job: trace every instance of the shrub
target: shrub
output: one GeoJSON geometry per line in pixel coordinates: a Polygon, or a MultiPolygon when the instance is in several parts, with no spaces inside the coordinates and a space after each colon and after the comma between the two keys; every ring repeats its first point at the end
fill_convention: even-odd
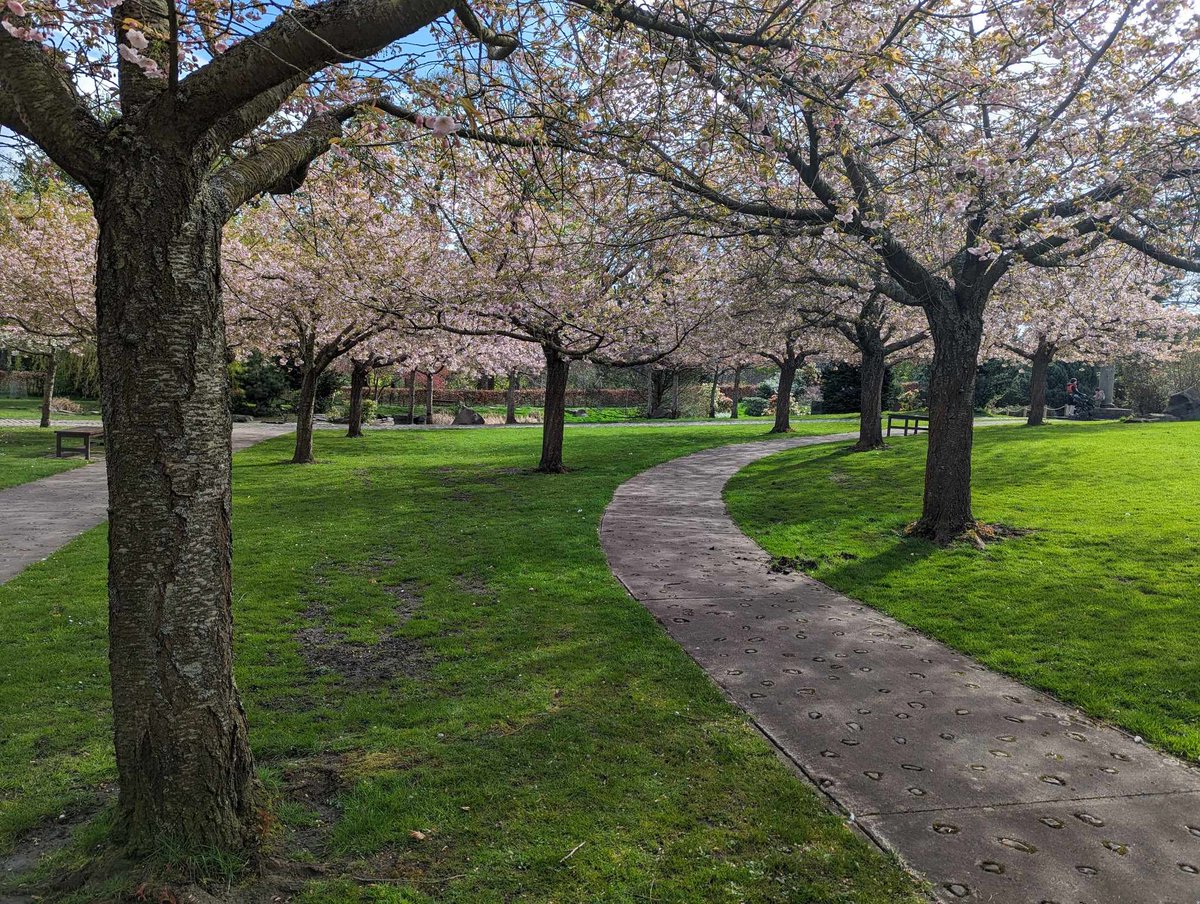
{"type": "Polygon", "coordinates": [[[756,391],[756,396],[765,400],[769,400],[775,393],[776,389],[770,382],[764,381],[757,386],[756,391]]]}
{"type": "Polygon", "coordinates": [[[283,368],[257,351],[253,351],[245,360],[231,365],[232,391],[232,409],[235,413],[261,416],[278,412],[289,389],[287,373],[283,368]]]}
{"type": "Polygon", "coordinates": [[[761,396],[752,396],[743,400],[742,405],[742,410],[747,416],[754,417],[761,416],[765,414],[770,404],[769,399],[761,396]]]}
{"type": "Polygon", "coordinates": [[[377,404],[374,399],[363,399],[362,408],[362,418],[364,423],[376,419],[377,415],[377,404]]]}

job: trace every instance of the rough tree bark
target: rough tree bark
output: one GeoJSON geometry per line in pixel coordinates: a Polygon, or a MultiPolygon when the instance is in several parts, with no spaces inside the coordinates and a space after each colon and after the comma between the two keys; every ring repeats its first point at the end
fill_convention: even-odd
{"type": "Polygon", "coordinates": [[[912,529],[912,533],[943,545],[955,540],[975,524],[971,502],[971,455],[973,439],[974,393],[978,357],[983,331],[983,299],[956,299],[952,296],[935,301],[925,308],[934,343],[929,390],[930,425],[922,515],[912,529]]]}
{"type": "Polygon", "coordinates": [[[511,425],[517,423],[516,410],[516,398],[515,394],[519,384],[519,375],[515,372],[510,372],[508,376],[508,383],[506,391],[506,414],[505,423],[511,425]]]}
{"type": "Polygon", "coordinates": [[[222,218],[196,186],[197,175],[150,147],[131,140],[122,155],[122,171],[110,173],[94,196],[99,232],[97,279],[97,336],[106,437],[109,498],[109,623],[111,686],[121,822],[131,844],[146,848],[168,836],[194,847],[238,848],[252,834],[253,772],[245,719],[232,673],[230,432],[229,391],[219,273],[222,218]]]}
{"type": "Polygon", "coordinates": [[[1042,337],[1036,350],[1029,359],[1031,364],[1030,406],[1027,418],[1027,426],[1039,426],[1044,424],[1049,368],[1055,353],[1055,348],[1042,337]]]}
{"type": "Polygon", "coordinates": [[[881,420],[883,391],[886,373],[886,360],[882,345],[878,347],[869,347],[861,351],[860,368],[860,419],[859,440],[852,448],[856,451],[863,451],[881,449],[885,447],[881,420]]]}
{"type": "Polygon", "coordinates": [[[778,360],[780,368],[780,373],[776,404],[775,418],[770,433],[786,433],[791,432],[790,423],[790,406],[792,389],[797,371],[802,359],[794,354],[789,341],[787,354],[778,360]]]}
{"type": "Polygon", "coordinates": [[[51,427],[51,406],[54,395],[58,361],[58,354],[54,351],[50,351],[46,356],[46,362],[43,374],[43,388],[40,418],[40,428],[47,428],[51,427]]]}
{"type": "Polygon", "coordinates": [[[347,438],[362,438],[363,403],[372,368],[368,362],[355,361],[352,365],[351,373],[350,396],[347,438]]]}
{"type": "Polygon", "coordinates": [[[319,370],[315,367],[308,367],[303,371],[296,411],[297,418],[295,448],[292,463],[300,464],[313,463],[315,460],[313,452],[313,430],[317,385],[323,369],[319,370]]]}
{"type": "Polygon", "coordinates": [[[739,415],[740,400],[739,396],[740,388],[740,379],[742,370],[742,366],[740,365],[734,368],[733,381],[733,395],[731,413],[731,419],[738,419],[739,415]]]}
{"type": "Polygon", "coordinates": [[[565,429],[565,403],[570,365],[570,361],[550,345],[542,345],[546,363],[546,382],[543,415],[543,436],[541,456],[537,470],[546,473],[564,473],[566,469],[563,464],[563,445],[565,429]]]}

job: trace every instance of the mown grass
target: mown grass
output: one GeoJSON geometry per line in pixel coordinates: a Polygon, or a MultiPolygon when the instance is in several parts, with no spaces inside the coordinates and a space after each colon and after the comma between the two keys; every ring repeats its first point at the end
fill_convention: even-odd
{"type": "MultiPolygon", "coordinates": [[[[25,419],[39,419],[41,415],[41,398],[20,397],[18,398],[0,398],[0,418],[25,419]]],[[[52,422],[59,419],[64,420],[100,420],[100,404],[98,400],[75,399],[82,408],[82,413],[69,413],[52,412],[52,422]]]]}
{"type": "MultiPolygon", "coordinates": [[[[235,599],[237,672],[252,727],[251,740],[279,822],[270,843],[284,859],[321,861],[329,871],[300,896],[307,904],[366,901],[419,902],[916,902],[914,885],[894,864],[854,836],[775,756],[700,671],[611,577],[598,542],[598,521],[617,484],[654,463],[704,447],[762,436],[759,424],[712,428],[573,430],[567,438],[568,475],[531,474],[540,440],[537,430],[373,432],[360,441],[319,430],[315,466],[288,466],[289,436],[265,443],[235,456],[235,599]],[[348,668],[305,660],[297,632],[317,629],[366,651],[390,635],[404,650],[399,673],[365,677],[348,668]],[[330,808],[296,790],[311,776],[338,776],[330,808]]],[[[79,807],[113,776],[105,662],[104,531],[101,527],[0,589],[0,846],[46,817],[79,807]]],[[[42,871],[60,872],[85,853],[76,848],[42,871]]],[[[815,433],[846,429],[837,422],[805,425],[815,433]]],[[[94,843],[100,830],[86,827],[83,842],[94,843]]],[[[93,886],[76,899],[96,900],[93,886]]]]}
{"type": "Polygon", "coordinates": [[[82,465],[86,462],[80,457],[54,458],[55,441],[53,431],[35,428],[0,428],[0,490],[47,476],[82,465]]]}
{"type": "Polygon", "coordinates": [[[989,545],[983,553],[966,544],[940,549],[903,535],[920,510],[926,439],[898,441],[885,452],[858,454],[831,447],[797,450],[762,460],[733,478],[725,497],[738,524],[771,553],[809,561],[806,572],[987,663],[1123,726],[1177,754],[1200,759],[1200,561],[1195,552],[1200,539],[1199,424],[1112,424],[990,428],[975,435],[974,506],[976,517],[1033,532],[989,545]]]}

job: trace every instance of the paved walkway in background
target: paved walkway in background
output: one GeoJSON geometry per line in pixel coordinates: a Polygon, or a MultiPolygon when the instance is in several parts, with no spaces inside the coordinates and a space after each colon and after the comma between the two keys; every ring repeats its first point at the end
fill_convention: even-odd
{"type": "MultiPolygon", "coordinates": [[[[108,519],[106,469],[102,457],[84,466],[0,491],[0,583],[4,583],[32,564],[42,560],[80,534],[108,519]]],[[[293,431],[293,425],[235,424],[232,437],[234,452],[263,440],[293,431]]],[[[48,449],[53,446],[53,437],[47,432],[48,449]]]]}
{"type": "Polygon", "coordinates": [[[733,525],[720,496],[726,480],[753,460],[786,449],[848,437],[798,437],[722,447],[686,456],[650,469],[619,487],[603,519],[600,535],[614,573],[776,746],[866,832],[931,882],[940,900],[1008,904],[1195,904],[1200,901],[1200,769],[1170,758],[1052,698],[1008,678],[805,576],[769,573],[770,557],[733,525]]]}

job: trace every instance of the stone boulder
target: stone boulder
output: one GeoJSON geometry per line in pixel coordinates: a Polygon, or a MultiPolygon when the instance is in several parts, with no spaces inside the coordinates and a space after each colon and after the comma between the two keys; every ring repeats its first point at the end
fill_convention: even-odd
{"type": "Polygon", "coordinates": [[[1178,392],[1172,393],[1169,398],[1165,414],[1180,420],[1200,420],[1200,393],[1194,387],[1178,392]]]}
{"type": "Polygon", "coordinates": [[[454,425],[483,425],[485,422],[484,418],[477,412],[472,409],[465,407],[461,407],[455,415],[453,422],[454,425]]]}

